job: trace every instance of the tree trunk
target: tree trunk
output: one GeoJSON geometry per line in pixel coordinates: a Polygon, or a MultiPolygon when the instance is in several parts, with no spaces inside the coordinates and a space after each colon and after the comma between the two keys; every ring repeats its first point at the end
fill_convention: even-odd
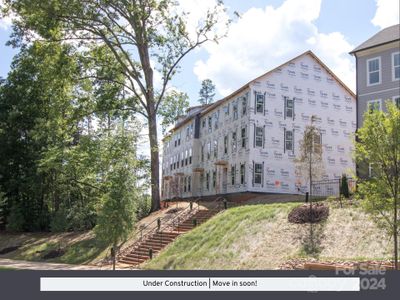
{"type": "Polygon", "coordinates": [[[148,121],[150,146],[151,156],[151,196],[152,198],[151,213],[160,209],[160,202],[159,179],[159,154],[157,132],[157,118],[155,113],[153,109],[149,109],[149,114],[148,121]]]}
{"type": "Polygon", "coordinates": [[[397,212],[397,195],[395,195],[394,202],[394,231],[394,259],[395,269],[398,270],[399,270],[398,261],[398,230],[397,221],[398,223],[397,217],[398,219],[397,212]]]}

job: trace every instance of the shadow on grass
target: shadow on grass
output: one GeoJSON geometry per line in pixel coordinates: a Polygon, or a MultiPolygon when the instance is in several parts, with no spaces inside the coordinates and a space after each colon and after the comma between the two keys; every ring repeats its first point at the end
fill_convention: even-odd
{"type": "Polygon", "coordinates": [[[314,258],[318,258],[323,249],[321,243],[324,237],[324,233],[326,222],[324,221],[320,223],[311,223],[304,225],[308,227],[304,233],[299,233],[301,234],[300,238],[301,244],[300,254],[303,256],[310,256],[314,258]]]}

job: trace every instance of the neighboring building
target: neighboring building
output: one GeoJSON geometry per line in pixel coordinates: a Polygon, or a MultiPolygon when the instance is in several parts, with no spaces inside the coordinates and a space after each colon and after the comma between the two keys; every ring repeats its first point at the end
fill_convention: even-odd
{"type": "Polygon", "coordinates": [[[376,109],[385,110],[385,100],[394,101],[400,108],[400,23],[382,30],[353,50],[350,54],[354,55],[356,59],[356,75],[357,113],[357,129],[363,126],[363,115],[369,109],[376,109]]]}
{"type": "Polygon", "coordinates": [[[209,105],[192,108],[186,117],[179,119],[168,136],[164,138],[162,172],[162,199],[181,198],[244,192],[279,193],[295,194],[307,191],[307,183],[295,170],[295,159],[305,126],[311,124],[311,116],[315,116],[315,124],[320,128],[324,154],[325,173],[321,179],[341,178],[342,173],[354,172],[355,166],[352,156],[353,148],[352,137],[356,127],[356,103],[355,96],[310,50],[248,83],[227,97],[209,105]]]}

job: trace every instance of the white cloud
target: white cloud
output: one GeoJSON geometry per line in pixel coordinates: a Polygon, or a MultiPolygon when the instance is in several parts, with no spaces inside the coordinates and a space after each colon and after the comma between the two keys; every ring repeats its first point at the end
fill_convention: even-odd
{"type": "Polygon", "coordinates": [[[398,0],[376,0],[377,9],[374,17],[371,21],[373,25],[380,27],[382,29],[399,23],[399,18],[400,4],[398,0]]]}
{"type": "Polygon", "coordinates": [[[296,56],[305,51],[310,49],[326,63],[350,88],[354,89],[355,85],[354,65],[352,57],[347,54],[354,47],[348,43],[343,35],[339,32],[321,33],[313,22],[319,17],[320,12],[321,0],[287,0],[279,7],[268,6],[264,8],[252,8],[242,14],[241,18],[232,24],[227,37],[218,44],[211,43],[204,46],[209,55],[208,59],[196,61],[194,72],[200,80],[209,78],[214,81],[219,92],[223,95],[228,94],[259,75],[296,56]]]}
{"type": "Polygon", "coordinates": [[[13,14],[9,15],[3,16],[1,9],[2,10],[4,6],[4,1],[2,0],[0,0],[0,29],[2,29],[6,30],[10,28],[12,24],[12,19],[14,16],[13,14]]]}

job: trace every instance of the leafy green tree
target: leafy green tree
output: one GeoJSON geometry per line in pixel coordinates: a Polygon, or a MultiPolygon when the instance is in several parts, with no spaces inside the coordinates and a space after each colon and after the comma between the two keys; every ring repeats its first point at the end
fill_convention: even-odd
{"type": "Polygon", "coordinates": [[[399,267],[398,256],[399,216],[400,202],[399,204],[400,192],[400,111],[393,103],[387,104],[387,112],[377,111],[373,111],[365,113],[363,127],[357,130],[357,134],[358,142],[356,142],[356,159],[359,164],[367,163],[372,165],[374,176],[364,181],[358,182],[358,195],[362,200],[362,204],[366,211],[369,212],[376,221],[378,225],[383,226],[393,238],[393,247],[395,266],[397,270],[399,267]]]}
{"type": "Polygon", "coordinates": [[[209,104],[213,102],[215,94],[215,86],[212,81],[213,80],[208,79],[204,79],[201,84],[201,88],[199,92],[199,102],[203,105],[209,104]]]}
{"type": "Polygon", "coordinates": [[[222,1],[218,1],[215,7],[210,8],[203,18],[199,21],[196,30],[187,27],[185,18],[188,12],[183,12],[178,2],[170,0],[118,1],[104,1],[56,0],[52,1],[32,0],[4,0],[9,11],[13,11],[19,18],[15,20],[13,45],[19,44],[30,35],[32,31],[48,41],[73,40],[81,50],[101,45],[106,46],[117,62],[121,77],[97,76],[97,80],[104,80],[122,86],[128,97],[133,100],[131,110],[144,116],[147,121],[151,163],[151,183],[152,211],[160,209],[159,176],[159,155],[157,121],[160,107],[166,99],[166,93],[171,80],[179,69],[180,62],[190,52],[208,41],[217,41],[225,35],[225,31],[217,30],[216,26],[220,21],[218,17],[223,8],[222,1]],[[157,71],[161,76],[160,84],[156,84],[154,79],[157,71]]]}
{"type": "Polygon", "coordinates": [[[161,124],[163,133],[165,133],[168,127],[176,122],[177,118],[185,114],[189,106],[189,103],[187,94],[181,92],[173,91],[166,95],[166,100],[162,104],[159,109],[159,113],[162,117],[162,121],[161,124]]]}
{"type": "Polygon", "coordinates": [[[129,234],[133,229],[136,219],[136,215],[138,200],[138,195],[136,187],[136,178],[133,171],[137,162],[130,149],[133,145],[133,140],[124,134],[112,140],[108,150],[113,158],[113,163],[106,179],[106,192],[102,197],[97,224],[95,228],[95,232],[99,239],[112,246],[113,269],[115,269],[115,261],[116,251],[120,243],[126,240],[129,234]]]}

